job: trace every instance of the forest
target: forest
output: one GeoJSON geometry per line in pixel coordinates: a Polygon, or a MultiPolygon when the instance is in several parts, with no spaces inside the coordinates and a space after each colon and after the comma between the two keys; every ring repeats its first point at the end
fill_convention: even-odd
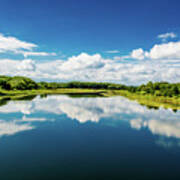
{"type": "Polygon", "coordinates": [[[65,88],[77,89],[75,88],[82,89],[94,89],[115,90],[126,90],[132,93],[136,93],[144,95],[146,94],[150,94],[156,96],[177,97],[179,97],[180,93],[180,83],[157,82],[151,82],[151,81],[146,84],[143,84],[139,86],[129,86],[121,84],[110,83],[106,82],[81,82],[77,81],[69,82],[36,82],[30,78],[19,76],[9,77],[11,76],[0,76],[0,90],[31,90],[40,89],[38,90],[45,89],[51,90],[65,88]]]}

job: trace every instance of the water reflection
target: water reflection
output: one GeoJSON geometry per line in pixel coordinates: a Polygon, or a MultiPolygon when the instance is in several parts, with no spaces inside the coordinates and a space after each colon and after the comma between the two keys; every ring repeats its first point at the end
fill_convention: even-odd
{"type": "MultiPolygon", "coordinates": [[[[42,122],[59,120],[62,115],[66,115],[69,119],[77,121],[80,123],[85,123],[89,121],[96,123],[106,124],[106,125],[110,124],[115,126],[119,126],[119,121],[125,121],[129,124],[131,128],[138,130],[144,129],[148,129],[152,134],[157,135],[164,137],[171,138],[180,138],[180,111],[175,112],[161,108],[157,110],[153,109],[149,109],[123,97],[99,98],[73,98],[66,96],[49,96],[45,98],[38,97],[29,101],[10,101],[6,104],[0,107],[0,136],[8,135],[12,135],[18,132],[23,131],[31,130],[37,128],[42,122]],[[56,117],[52,116],[56,114],[56,117]],[[40,122],[38,124],[34,122],[40,122]]],[[[164,140],[157,142],[165,147],[164,140]]]]}
{"type": "Polygon", "coordinates": [[[21,131],[32,130],[34,127],[32,125],[28,124],[19,124],[14,121],[7,122],[7,121],[0,120],[0,137],[6,135],[12,135],[21,131]]]}

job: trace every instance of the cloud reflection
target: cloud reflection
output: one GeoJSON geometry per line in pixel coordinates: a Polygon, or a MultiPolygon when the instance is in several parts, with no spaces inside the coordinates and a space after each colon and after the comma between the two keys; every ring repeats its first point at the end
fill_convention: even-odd
{"type": "Polygon", "coordinates": [[[7,134],[14,134],[20,131],[34,129],[32,128],[36,126],[33,123],[37,121],[40,122],[48,121],[51,119],[45,117],[48,113],[50,118],[54,114],[59,116],[64,114],[70,119],[76,120],[80,123],[85,123],[89,121],[97,123],[101,121],[102,124],[105,118],[111,124],[118,125],[119,120],[128,122],[132,128],[139,130],[143,128],[148,128],[152,134],[168,137],[180,138],[180,111],[175,112],[161,108],[158,110],[148,109],[144,106],[139,105],[136,101],[130,101],[123,97],[99,98],[72,98],[65,96],[49,96],[46,98],[42,98],[38,97],[30,101],[11,101],[7,104],[0,107],[0,114],[8,115],[12,113],[20,113],[22,116],[22,118],[17,120],[13,119],[12,120],[8,119],[8,122],[4,121],[0,121],[0,135],[7,134]],[[42,117],[37,117],[35,116],[41,114],[42,117]]]}
{"type": "Polygon", "coordinates": [[[9,122],[1,120],[0,121],[0,137],[4,136],[5,135],[12,135],[22,131],[25,131],[34,129],[34,127],[32,125],[28,124],[19,124],[13,121],[11,123],[11,121],[9,122]]]}

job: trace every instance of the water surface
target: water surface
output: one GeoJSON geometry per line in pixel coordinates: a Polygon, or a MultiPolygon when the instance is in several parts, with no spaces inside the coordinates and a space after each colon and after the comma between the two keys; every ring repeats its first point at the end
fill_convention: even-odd
{"type": "Polygon", "coordinates": [[[175,112],[171,110],[161,109],[150,109],[135,102],[122,97],[114,97],[108,98],[96,97],[73,98],[66,96],[57,96],[53,95],[45,98],[37,97],[32,100],[24,101],[10,101],[0,107],[0,178],[3,180],[47,180],[59,179],[68,180],[80,179],[87,180],[109,180],[120,179],[127,180],[170,179],[168,180],[180,179],[180,111],[175,112]]]}

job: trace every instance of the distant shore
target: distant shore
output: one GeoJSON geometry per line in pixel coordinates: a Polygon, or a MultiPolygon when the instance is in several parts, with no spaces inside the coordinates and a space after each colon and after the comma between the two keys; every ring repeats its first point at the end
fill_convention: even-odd
{"type": "Polygon", "coordinates": [[[37,82],[27,77],[17,76],[12,77],[0,75],[0,104],[5,103],[10,100],[20,100],[31,99],[38,95],[42,97],[52,94],[65,94],[72,97],[104,97],[119,96],[123,96],[132,100],[136,100],[139,104],[145,105],[149,108],[153,108],[155,109],[160,107],[169,108],[176,110],[180,109],[180,83],[156,82],[148,82],[147,84],[143,84],[138,86],[131,86],[122,84],[118,84],[107,82],[82,82],[78,81],[68,82],[37,82]]]}

